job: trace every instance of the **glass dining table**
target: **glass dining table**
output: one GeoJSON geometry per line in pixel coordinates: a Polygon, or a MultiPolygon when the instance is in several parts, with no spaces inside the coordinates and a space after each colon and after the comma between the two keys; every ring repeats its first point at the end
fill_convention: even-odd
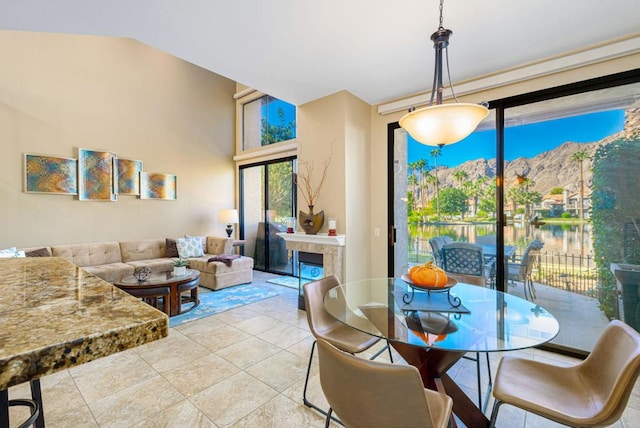
{"type": "Polygon", "coordinates": [[[446,287],[436,290],[427,290],[413,286],[399,278],[378,278],[348,282],[328,291],[324,298],[324,307],[333,316],[342,322],[365,333],[385,339],[408,363],[418,368],[425,387],[444,392],[452,398],[454,403],[454,412],[466,426],[480,427],[489,426],[489,420],[446,372],[468,352],[486,352],[509,351],[537,346],[553,339],[559,333],[559,324],[556,318],[543,307],[515,296],[488,288],[451,281],[446,287]]]}

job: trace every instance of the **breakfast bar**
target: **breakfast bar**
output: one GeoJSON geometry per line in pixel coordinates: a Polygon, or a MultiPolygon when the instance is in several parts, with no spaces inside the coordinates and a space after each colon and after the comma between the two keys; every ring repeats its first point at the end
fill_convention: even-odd
{"type": "MultiPolygon", "coordinates": [[[[37,426],[44,426],[44,418],[39,397],[39,378],[72,367],[168,336],[168,316],[94,275],[61,258],[60,257],[0,259],[0,349],[0,427],[9,426],[8,399],[7,388],[26,382],[30,382],[39,413],[37,426]]],[[[14,400],[20,405],[29,400],[14,400]]]]}

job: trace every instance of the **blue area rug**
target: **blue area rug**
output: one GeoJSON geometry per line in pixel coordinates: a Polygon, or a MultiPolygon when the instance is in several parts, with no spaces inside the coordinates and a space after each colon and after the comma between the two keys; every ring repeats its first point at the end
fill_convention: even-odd
{"type": "Polygon", "coordinates": [[[249,284],[245,284],[222,289],[217,291],[204,291],[200,288],[199,293],[200,305],[192,310],[183,314],[169,318],[169,326],[172,327],[222,312],[248,304],[279,295],[279,292],[249,284]]]}

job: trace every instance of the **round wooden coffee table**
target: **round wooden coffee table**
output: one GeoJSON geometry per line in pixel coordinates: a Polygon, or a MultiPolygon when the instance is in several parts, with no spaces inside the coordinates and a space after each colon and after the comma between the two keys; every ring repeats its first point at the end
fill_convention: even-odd
{"type": "Polygon", "coordinates": [[[200,272],[192,269],[187,269],[185,275],[175,276],[170,272],[152,273],[150,277],[144,281],[140,281],[132,275],[115,282],[114,285],[132,295],[146,300],[161,297],[165,299],[165,311],[168,316],[174,316],[191,310],[199,305],[198,292],[198,286],[200,282],[200,272]],[[193,303],[186,310],[182,311],[182,303],[193,303]],[[182,297],[182,293],[191,290],[190,296],[186,296],[182,297]]]}

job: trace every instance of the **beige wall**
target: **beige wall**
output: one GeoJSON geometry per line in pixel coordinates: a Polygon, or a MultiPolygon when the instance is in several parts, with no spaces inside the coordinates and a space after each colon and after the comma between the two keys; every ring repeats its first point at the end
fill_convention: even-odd
{"type": "MultiPolygon", "coordinates": [[[[370,218],[368,185],[369,169],[368,163],[369,155],[370,106],[346,91],[342,91],[332,95],[298,107],[298,155],[301,162],[312,161],[314,168],[313,184],[320,180],[323,162],[333,153],[327,179],[315,205],[315,210],[325,210],[325,224],[320,233],[326,233],[329,217],[337,220],[337,234],[346,234],[346,246],[344,258],[345,276],[344,280],[348,281],[366,277],[370,270],[369,233],[370,218]]],[[[298,191],[298,208],[307,212],[304,198],[298,191]]]]}
{"type": "Polygon", "coordinates": [[[224,226],[217,224],[217,210],[234,207],[235,176],[232,158],[234,151],[234,82],[130,39],[0,31],[0,55],[3,65],[0,69],[0,247],[180,236],[184,234],[224,234],[224,226]],[[119,196],[118,202],[95,202],[79,201],[73,196],[23,193],[23,153],[31,153],[76,158],[78,147],[115,152],[121,158],[143,160],[145,171],[177,174],[178,199],[174,201],[141,200],[132,196],[119,196]]]}
{"type": "MultiPolygon", "coordinates": [[[[371,227],[381,229],[380,237],[372,237],[371,251],[372,269],[368,274],[372,277],[383,277],[387,275],[387,176],[386,172],[387,164],[387,124],[398,121],[405,112],[399,112],[387,115],[379,115],[376,107],[371,107],[371,163],[370,186],[369,190],[371,197],[371,227]]],[[[514,84],[495,88],[463,97],[459,97],[460,102],[475,102],[495,100],[511,96],[608,75],[637,68],[640,63],[640,53],[626,57],[599,63],[514,84]]]]}

